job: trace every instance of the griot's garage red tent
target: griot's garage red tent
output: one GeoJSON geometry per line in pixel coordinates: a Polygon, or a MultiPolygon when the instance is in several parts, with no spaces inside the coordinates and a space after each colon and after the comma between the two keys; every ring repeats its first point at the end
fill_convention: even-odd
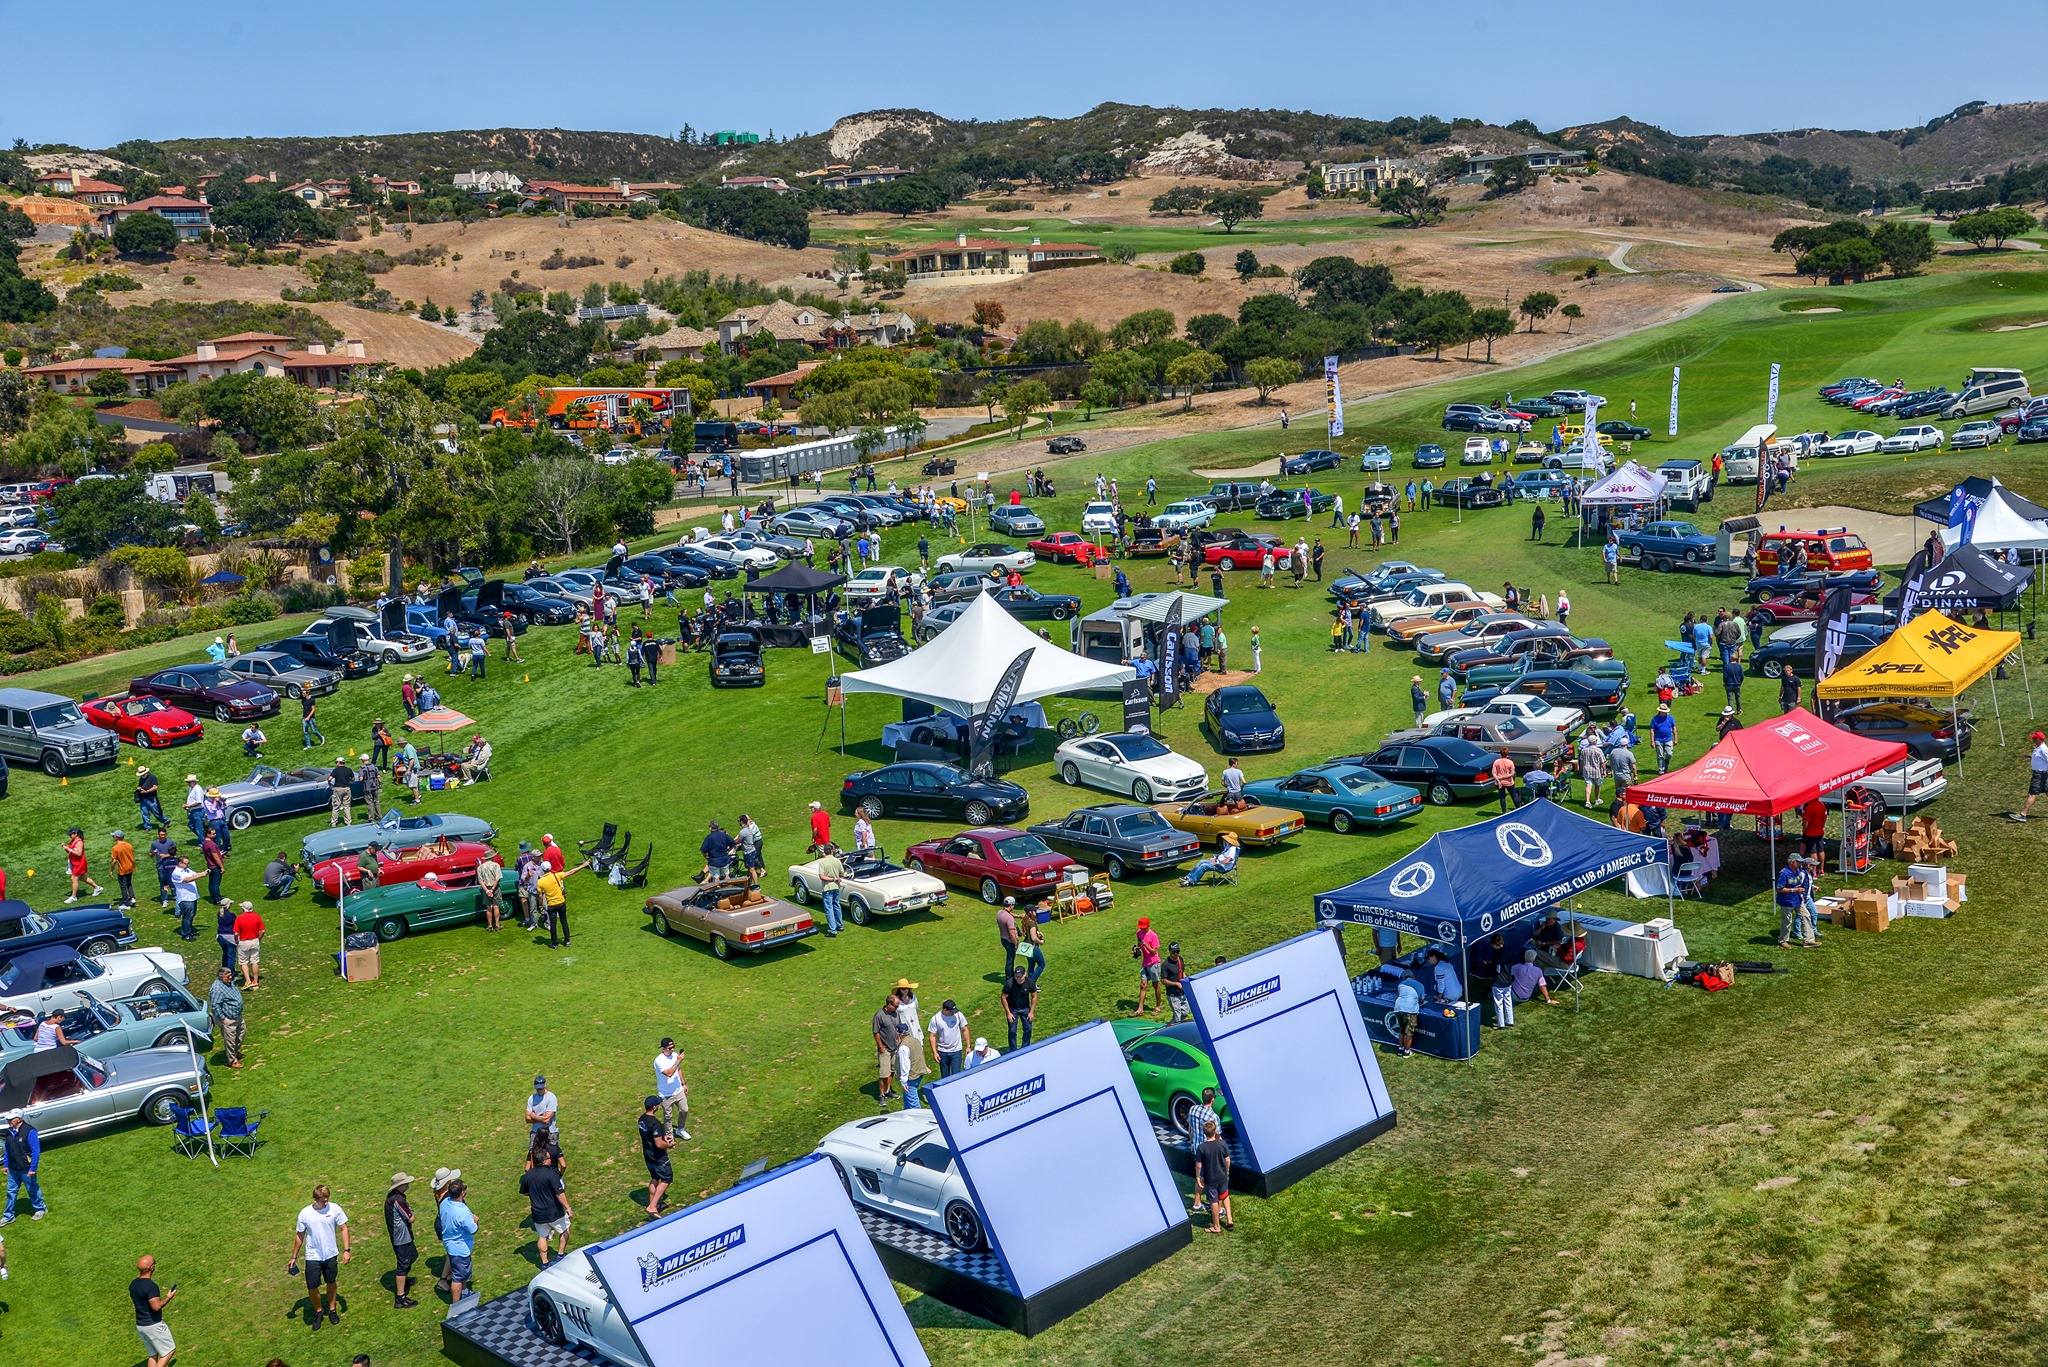
{"type": "Polygon", "coordinates": [[[1898,742],[1873,740],[1834,726],[1802,708],[1732,732],[1691,765],[1627,788],[1628,803],[1770,817],[1789,811],[1908,758],[1908,747],[1898,742]]]}

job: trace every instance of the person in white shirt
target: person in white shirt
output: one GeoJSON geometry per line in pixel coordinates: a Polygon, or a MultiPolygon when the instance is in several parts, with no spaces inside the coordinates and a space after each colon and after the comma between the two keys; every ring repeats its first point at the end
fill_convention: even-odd
{"type": "Polygon", "coordinates": [[[525,1117],[530,1126],[530,1137],[544,1129],[552,1136],[558,1135],[557,1113],[558,1109],[558,1098],[547,1088],[547,1080],[544,1075],[537,1075],[534,1081],[534,1088],[526,1103],[525,1117]]]}
{"type": "Polygon", "coordinates": [[[2014,821],[2026,821],[2037,798],[2048,790],[2048,735],[2037,731],[2029,737],[2035,744],[2030,756],[2030,771],[2028,792],[2021,810],[2011,816],[2014,821]]]}
{"type": "Polygon", "coordinates": [[[915,991],[918,985],[900,977],[895,989],[898,1002],[896,1014],[899,1031],[899,1068],[898,1079],[902,1086],[905,1110],[921,1107],[919,1085],[927,1074],[926,1060],[927,1048],[915,991]]]}
{"type": "Polygon", "coordinates": [[[337,1283],[339,1266],[353,1258],[346,1214],[339,1205],[330,1201],[330,1190],[325,1184],[314,1187],[311,1204],[299,1211],[288,1269],[294,1273],[303,1251],[305,1282],[316,1328],[323,1316],[336,1326],[340,1324],[337,1283]],[[322,1310],[321,1293],[324,1284],[326,1308],[322,1310]]]}
{"type": "Polygon", "coordinates": [[[658,1106],[656,1113],[672,1130],[677,1138],[687,1140],[691,1137],[686,1128],[688,1110],[687,1089],[681,1074],[682,1059],[673,1039],[665,1037],[654,1060],[658,1106]]]}
{"type": "Polygon", "coordinates": [[[857,815],[854,827],[855,845],[856,851],[868,850],[875,846],[875,839],[872,825],[863,811],[857,815]]]}
{"type": "Polygon", "coordinates": [[[1001,1052],[991,1047],[985,1037],[977,1037],[963,1064],[963,1071],[992,1061],[1001,1056],[1001,1052]]]}
{"type": "Polygon", "coordinates": [[[941,1011],[930,1020],[929,1038],[941,1080],[962,1071],[967,1019],[959,1011],[953,999],[948,998],[942,1004],[941,1011]]]}

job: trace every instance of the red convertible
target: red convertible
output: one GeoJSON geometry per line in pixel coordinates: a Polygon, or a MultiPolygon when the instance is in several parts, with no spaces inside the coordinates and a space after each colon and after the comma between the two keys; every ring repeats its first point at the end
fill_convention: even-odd
{"type": "Polygon", "coordinates": [[[132,742],[140,748],[156,748],[203,737],[203,725],[189,713],[153,697],[109,697],[84,702],[81,709],[87,720],[97,726],[114,732],[120,740],[132,742]]]}
{"type": "MultiPolygon", "coordinates": [[[[477,867],[485,854],[495,852],[487,843],[466,841],[452,842],[441,841],[396,852],[377,852],[378,886],[388,886],[417,882],[432,872],[442,886],[465,887],[475,882],[477,867]]],[[[354,855],[320,862],[313,867],[312,880],[317,889],[331,898],[338,896],[345,875],[350,893],[362,890],[363,881],[354,855]]]]}
{"type": "MultiPolygon", "coordinates": [[[[1803,592],[1795,594],[1778,595],[1762,599],[1753,614],[1764,626],[1809,622],[1817,619],[1823,598],[1822,594],[1815,592],[1803,592]]],[[[1851,608],[1875,604],[1878,600],[1874,594],[1856,593],[1851,596],[1851,608]]]]}
{"type": "Polygon", "coordinates": [[[1259,569],[1266,554],[1271,553],[1278,564],[1289,549],[1287,543],[1272,534],[1256,532],[1237,533],[1231,538],[1206,544],[1202,551],[1204,563],[1227,572],[1238,568],[1259,569]]]}
{"type": "Polygon", "coordinates": [[[1052,850],[1039,836],[1006,827],[974,828],[949,838],[925,841],[906,850],[904,862],[909,869],[923,871],[947,883],[976,890],[985,902],[997,905],[1006,894],[1033,903],[1047,895],[1067,870],[1082,868],[1073,860],[1052,850]]]}
{"type": "Polygon", "coordinates": [[[1054,532],[1029,543],[1029,549],[1038,556],[1054,563],[1071,563],[1084,566],[1109,559],[1108,552],[1076,532],[1054,532]]]}

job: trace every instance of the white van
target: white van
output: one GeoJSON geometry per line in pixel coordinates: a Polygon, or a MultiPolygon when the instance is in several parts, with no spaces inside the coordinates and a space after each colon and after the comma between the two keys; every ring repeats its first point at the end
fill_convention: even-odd
{"type": "Polygon", "coordinates": [[[2005,368],[1978,368],[1973,370],[1954,402],[1945,412],[1945,416],[1952,419],[1986,412],[2001,411],[2023,403],[2031,396],[2027,380],[2022,370],[2005,368]]]}
{"type": "Polygon", "coordinates": [[[0,505],[0,529],[9,530],[38,526],[36,512],[32,505],[24,504],[0,505]]]}
{"type": "Polygon", "coordinates": [[[1723,466],[1721,478],[1731,483],[1756,483],[1759,477],[1760,457],[1767,452],[1773,461],[1794,470],[1798,468],[1799,446],[1777,439],[1778,428],[1773,424],[1760,424],[1752,427],[1733,443],[1721,451],[1723,466]]]}

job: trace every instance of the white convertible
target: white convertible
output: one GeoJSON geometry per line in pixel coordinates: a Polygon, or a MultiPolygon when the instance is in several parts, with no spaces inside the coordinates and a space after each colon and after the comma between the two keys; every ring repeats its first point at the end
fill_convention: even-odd
{"type": "Polygon", "coordinates": [[[1573,732],[1586,721],[1586,714],[1577,708],[1552,704],[1533,694],[1508,693],[1495,696],[1483,705],[1442,710],[1425,716],[1423,726],[1433,728],[1442,721],[1477,716],[1500,715],[1518,718],[1532,730],[1553,731],[1563,735],[1573,732]]]}
{"type": "Polygon", "coordinates": [[[582,1249],[563,1254],[533,1278],[528,1287],[530,1321],[538,1333],[551,1344],[563,1348],[583,1348],[620,1367],[646,1367],[626,1323],[607,1294],[582,1249]]]}
{"type": "Polygon", "coordinates": [[[158,947],[124,950],[89,958],[65,945],[24,949],[0,967],[0,1009],[41,1012],[68,1011],[86,1004],[86,994],[105,1002],[148,995],[187,983],[185,960],[158,947]]]}
{"type": "MultiPolygon", "coordinates": [[[[900,913],[945,903],[949,899],[946,885],[931,875],[891,863],[879,848],[842,854],[844,872],[841,884],[841,906],[848,921],[864,926],[874,915],[900,913]]],[[[788,866],[792,902],[804,906],[822,898],[823,884],[816,860],[788,866]]]]}
{"type": "Polygon", "coordinates": [[[1178,754],[1149,734],[1125,732],[1081,736],[1060,745],[1053,755],[1055,771],[1070,785],[1086,785],[1129,796],[1140,804],[1196,798],[1211,789],[1208,776],[1201,763],[1178,754]]]}
{"type": "Polygon", "coordinates": [[[974,571],[986,573],[994,569],[1028,571],[1035,567],[1036,557],[1032,550],[1014,547],[1006,543],[992,542],[971,544],[960,550],[948,552],[940,556],[935,563],[935,572],[974,571]]]}
{"type": "Polygon", "coordinates": [[[984,1246],[983,1223],[942,1133],[927,1111],[911,1109],[853,1121],[828,1133],[815,1151],[831,1159],[851,1198],[858,1204],[882,1211],[940,1234],[964,1252],[984,1246]]]}

